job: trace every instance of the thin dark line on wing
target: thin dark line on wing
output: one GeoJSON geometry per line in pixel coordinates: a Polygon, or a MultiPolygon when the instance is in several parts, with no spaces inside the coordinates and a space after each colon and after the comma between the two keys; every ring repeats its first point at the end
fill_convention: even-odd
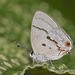
{"type": "Polygon", "coordinates": [[[48,31],[42,28],[36,27],[38,26],[33,25],[33,27],[38,28],[36,29],[42,30],[48,34],[48,31]]]}
{"type": "Polygon", "coordinates": [[[46,38],[51,41],[55,43],[56,44],[58,44],[56,41],[51,39],[50,36],[47,36],[46,38]]]}
{"type": "Polygon", "coordinates": [[[58,55],[59,56],[62,51],[66,51],[59,48],[62,48],[60,47],[59,47],[57,42],[56,41],[51,39],[50,36],[47,36],[46,38],[51,41],[55,43],[57,47],[60,52],[58,55]]]}

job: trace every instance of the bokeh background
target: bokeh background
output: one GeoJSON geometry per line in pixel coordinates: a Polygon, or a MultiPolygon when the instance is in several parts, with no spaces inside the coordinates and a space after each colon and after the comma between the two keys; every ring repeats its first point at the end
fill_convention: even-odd
{"type": "Polygon", "coordinates": [[[19,43],[22,47],[22,45],[28,47],[30,50],[32,47],[31,48],[30,37],[32,19],[34,15],[34,13],[38,10],[42,11],[53,17],[59,24],[69,35],[72,39],[75,45],[75,1],[73,0],[0,0],[0,75],[59,75],[57,74],[66,75],[70,75],[75,74],[75,49],[72,49],[72,53],[69,57],[69,55],[67,55],[60,59],[56,61],[52,61],[55,67],[55,69],[51,68],[51,66],[48,62],[47,66],[46,64],[42,65],[40,63],[37,67],[37,64],[33,64],[32,60],[29,56],[29,52],[26,49],[22,48],[17,48],[17,43],[19,43]],[[69,73],[66,73],[67,72],[69,73]]]}

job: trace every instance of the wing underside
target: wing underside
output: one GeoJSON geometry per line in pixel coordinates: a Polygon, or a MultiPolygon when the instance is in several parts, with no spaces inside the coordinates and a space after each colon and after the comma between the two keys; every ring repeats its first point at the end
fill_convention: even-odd
{"type": "Polygon", "coordinates": [[[61,58],[64,54],[63,54],[65,50],[71,50],[72,46],[72,42],[70,38],[60,26],[58,26],[58,24],[50,17],[44,13],[39,11],[37,12],[36,12],[33,18],[31,32],[31,42],[33,50],[35,54],[45,54],[48,58],[53,60],[61,58]],[[70,47],[66,47],[65,44],[67,41],[70,43],[70,47]]]}

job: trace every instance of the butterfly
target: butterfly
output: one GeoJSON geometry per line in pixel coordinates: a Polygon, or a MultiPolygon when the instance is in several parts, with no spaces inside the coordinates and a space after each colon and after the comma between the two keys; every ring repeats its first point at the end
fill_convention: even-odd
{"type": "Polygon", "coordinates": [[[30,57],[31,57],[35,60],[42,62],[48,61],[51,60],[57,60],[64,56],[65,55],[70,53],[72,49],[73,45],[73,42],[69,36],[59,25],[51,16],[49,16],[41,11],[37,11],[34,16],[32,21],[31,32],[31,41],[32,49],[33,49],[31,53],[30,52],[30,57]]]}

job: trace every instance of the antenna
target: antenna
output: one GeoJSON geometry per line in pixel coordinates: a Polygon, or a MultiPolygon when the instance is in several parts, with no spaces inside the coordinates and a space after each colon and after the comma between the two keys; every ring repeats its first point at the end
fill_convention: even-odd
{"type": "Polygon", "coordinates": [[[29,52],[31,52],[31,48],[30,50],[25,44],[14,41],[14,43],[15,43],[17,47],[24,49],[25,49],[29,52]]]}

